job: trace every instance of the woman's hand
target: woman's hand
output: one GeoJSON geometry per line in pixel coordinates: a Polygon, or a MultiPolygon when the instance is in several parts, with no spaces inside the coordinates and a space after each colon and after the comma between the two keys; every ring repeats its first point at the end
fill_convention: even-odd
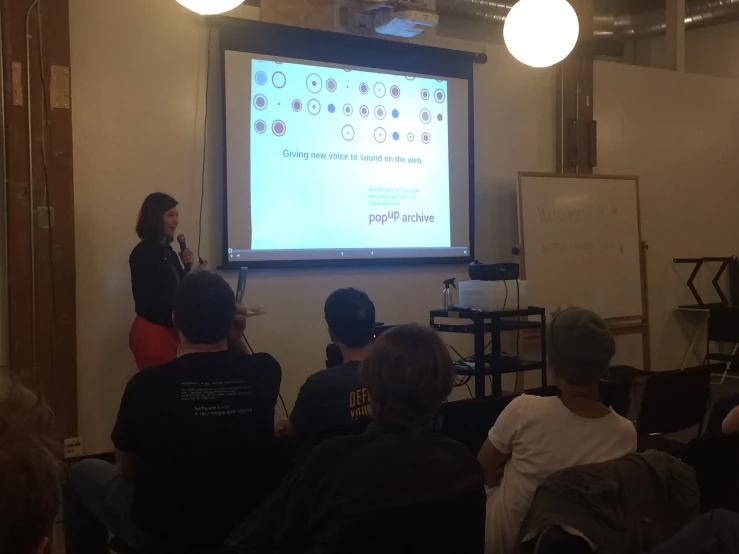
{"type": "Polygon", "coordinates": [[[195,260],[195,255],[188,247],[179,254],[183,264],[187,267],[188,266],[193,265],[195,260]]]}

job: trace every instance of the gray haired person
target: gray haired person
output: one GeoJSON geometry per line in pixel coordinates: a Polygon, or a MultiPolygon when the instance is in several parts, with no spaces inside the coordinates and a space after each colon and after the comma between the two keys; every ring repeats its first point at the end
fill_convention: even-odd
{"type": "Polygon", "coordinates": [[[636,450],[636,433],[633,424],[602,403],[599,396],[599,380],[605,375],[615,351],[615,341],[605,321],[595,313],[581,308],[569,308],[558,313],[550,320],[547,330],[548,365],[560,394],[559,398],[523,395],[513,400],[498,418],[477,458],[484,469],[487,489],[486,554],[508,554],[517,550],[515,542],[522,522],[528,510],[537,487],[549,474],[566,468],[616,459],[636,450]]]}

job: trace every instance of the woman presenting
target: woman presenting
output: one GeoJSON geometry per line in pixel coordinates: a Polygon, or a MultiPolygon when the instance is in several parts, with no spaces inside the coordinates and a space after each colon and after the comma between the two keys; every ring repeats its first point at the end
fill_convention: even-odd
{"type": "MultiPolygon", "coordinates": [[[[136,316],[130,330],[129,343],[139,370],[165,363],[176,358],[178,350],[178,339],[172,323],[173,297],[175,289],[186,273],[171,245],[178,225],[177,201],[165,193],[153,193],[146,198],[139,213],[136,231],[141,241],[130,254],[129,261],[136,316]]],[[[188,248],[179,254],[186,269],[192,266],[194,255],[188,248]]]]}

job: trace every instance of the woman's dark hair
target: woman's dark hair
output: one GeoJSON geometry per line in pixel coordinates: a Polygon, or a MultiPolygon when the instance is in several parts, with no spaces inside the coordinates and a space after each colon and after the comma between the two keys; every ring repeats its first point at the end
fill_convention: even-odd
{"type": "Polygon", "coordinates": [[[414,324],[397,326],[383,334],[375,341],[361,366],[360,377],[367,388],[371,398],[373,416],[380,421],[390,421],[394,423],[429,426],[453,388],[454,376],[451,358],[442,340],[432,329],[414,324]]]}
{"type": "Polygon", "coordinates": [[[141,240],[159,240],[164,236],[163,221],[163,217],[166,212],[176,207],[178,203],[174,198],[167,194],[163,193],[151,193],[144,201],[140,210],[136,227],[136,231],[141,240]]]}

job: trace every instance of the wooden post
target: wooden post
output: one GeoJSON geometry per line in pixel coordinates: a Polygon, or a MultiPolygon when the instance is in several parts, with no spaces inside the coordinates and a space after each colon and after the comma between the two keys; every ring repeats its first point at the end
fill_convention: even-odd
{"type": "Polygon", "coordinates": [[[76,322],[74,202],[73,192],[71,99],[69,95],[70,59],[68,0],[1,0],[2,36],[4,48],[5,150],[7,159],[9,247],[8,251],[10,302],[9,310],[10,334],[10,372],[22,379],[25,384],[38,390],[55,412],[60,431],[68,438],[77,434],[76,322]]]}
{"type": "Polygon", "coordinates": [[[593,119],[593,58],[587,47],[592,37],[594,9],[592,0],[569,0],[578,15],[580,30],[578,45],[575,52],[558,65],[557,72],[556,99],[556,171],[560,173],[591,173],[597,164],[596,147],[596,128],[593,119]]]}

